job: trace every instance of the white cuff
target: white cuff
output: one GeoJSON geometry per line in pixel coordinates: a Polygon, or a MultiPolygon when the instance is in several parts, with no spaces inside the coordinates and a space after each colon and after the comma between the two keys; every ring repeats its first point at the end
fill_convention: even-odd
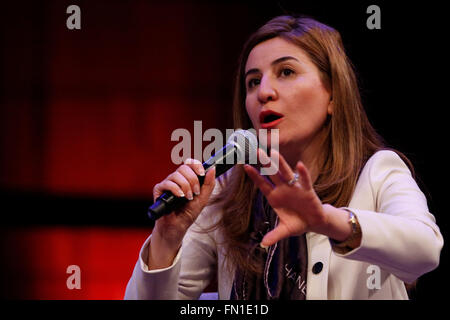
{"type": "Polygon", "coordinates": [[[180,248],[174,260],[171,265],[165,268],[149,270],[147,263],[148,259],[148,247],[150,243],[151,239],[151,234],[146,240],[143,245],[140,251],[139,256],[139,261],[141,269],[144,273],[151,274],[157,273],[169,270],[173,268],[178,262],[181,256],[182,249],[180,248]]]}

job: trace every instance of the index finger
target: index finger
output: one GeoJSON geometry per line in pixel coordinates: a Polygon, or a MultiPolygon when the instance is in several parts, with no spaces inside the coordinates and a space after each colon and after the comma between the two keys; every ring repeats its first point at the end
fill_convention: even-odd
{"type": "Polygon", "coordinates": [[[279,185],[284,184],[288,181],[291,180],[294,174],[292,170],[282,155],[275,149],[271,149],[271,155],[270,157],[266,154],[264,150],[260,149],[258,151],[258,155],[261,159],[261,163],[268,164],[275,169],[273,174],[270,174],[269,176],[271,180],[275,185],[279,185]]]}
{"type": "Polygon", "coordinates": [[[202,164],[199,160],[190,158],[188,158],[184,161],[184,165],[185,164],[192,168],[195,173],[200,176],[204,176],[205,174],[205,170],[202,164]]]}
{"type": "Polygon", "coordinates": [[[271,152],[271,156],[273,156],[275,160],[276,162],[277,160],[279,170],[278,171],[279,176],[283,179],[282,183],[285,183],[293,178],[294,174],[293,170],[291,168],[284,158],[276,149],[272,149],[271,152]]]}
{"type": "Polygon", "coordinates": [[[255,168],[245,163],[244,168],[244,169],[248,176],[252,179],[256,186],[260,189],[263,194],[267,197],[273,189],[273,187],[269,181],[268,181],[262,176],[259,173],[255,168]]]}

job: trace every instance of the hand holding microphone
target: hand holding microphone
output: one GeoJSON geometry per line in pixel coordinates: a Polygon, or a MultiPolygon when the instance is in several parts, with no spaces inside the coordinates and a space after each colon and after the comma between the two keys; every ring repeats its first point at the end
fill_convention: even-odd
{"type": "Polygon", "coordinates": [[[164,186],[159,186],[161,190],[169,190],[163,193],[158,193],[158,197],[155,202],[149,209],[148,214],[150,219],[157,220],[162,216],[170,213],[186,204],[188,200],[193,200],[193,194],[200,194],[200,187],[203,183],[205,171],[207,172],[213,168],[216,169],[215,177],[219,176],[238,163],[244,164],[247,159],[251,162],[256,163],[257,140],[255,135],[249,131],[241,130],[237,130],[232,134],[223,148],[202,164],[196,160],[190,159],[189,164],[186,163],[180,167],[164,181],[170,179],[173,183],[165,183],[164,186]],[[180,187],[184,186],[186,193],[181,188],[177,189],[174,183],[180,187]],[[191,171],[185,166],[190,165],[191,171]]]}
{"type": "Polygon", "coordinates": [[[179,167],[165,179],[161,182],[155,185],[153,192],[154,199],[159,199],[155,203],[149,210],[149,217],[155,220],[158,219],[154,229],[163,230],[164,236],[174,242],[180,242],[184,236],[185,232],[196,219],[199,214],[206,205],[211,195],[215,185],[215,167],[207,172],[204,169],[200,161],[193,159],[188,159],[185,163],[179,167]],[[160,199],[168,199],[172,201],[161,209],[161,204],[158,205],[158,201],[163,201],[160,199]],[[152,207],[158,208],[157,215],[150,216],[152,212],[152,207]],[[199,180],[202,180],[202,185],[199,180]]]}
{"type": "Polygon", "coordinates": [[[156,184],[153,190],[154,204],[150,206],[148,213],[149,219],[157,220],[154,228],[148,254],[148,268],[155,269],[166,267],[171,264],[180,246],[186,232],[207,204],[215,186],[215,178],[219,176],[238,163],[243,163],[253,156],[256,160],[257,141],[256,136],[249,131],[237,130],[232,134],[223,148],[209,159],[202,164],[198,160],[190,159],[178,168],[160,183],[156,184]]]}

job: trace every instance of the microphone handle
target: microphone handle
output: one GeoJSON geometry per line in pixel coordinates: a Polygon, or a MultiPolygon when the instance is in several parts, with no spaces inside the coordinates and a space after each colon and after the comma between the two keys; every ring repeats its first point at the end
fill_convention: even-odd
{"type": "MultiPolygon", "coordinates": [[[[167,190],[157,198],[153,204],[148,208],[148,217],[153,221],[155,221],[161,217],[170,213],[186,204],[189,200],[184,197],[176,197],[172,192],[167,190]]],[[[216,178],[227,171],[237,163],[237,155],[236,146],[231,144],[227,144],[218,152],[202,164],[205,170],[205,173],[209,171],[212,167],[216,168],[215,178],[216,178]]],[[[197,175],[201,186],[203,185],[205,177],[197,175]]]]}

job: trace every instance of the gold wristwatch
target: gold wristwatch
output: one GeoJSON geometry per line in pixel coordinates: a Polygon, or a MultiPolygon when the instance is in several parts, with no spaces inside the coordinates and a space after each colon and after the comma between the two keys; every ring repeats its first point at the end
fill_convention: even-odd
{"type": "Polygon", "coordinates": [[[332,239],[330,239],[332,246],[334,251],[340,254],[344,254],[349,252],[354,249],[360,246],[362,234],[360,225],[356,216],[352,211],[346,208],[341,208],[349,213],[349,218],[348,222],[350,223],[352,230],[351,235],[345,240],[341,242],[336,241],[332,239]]]}

